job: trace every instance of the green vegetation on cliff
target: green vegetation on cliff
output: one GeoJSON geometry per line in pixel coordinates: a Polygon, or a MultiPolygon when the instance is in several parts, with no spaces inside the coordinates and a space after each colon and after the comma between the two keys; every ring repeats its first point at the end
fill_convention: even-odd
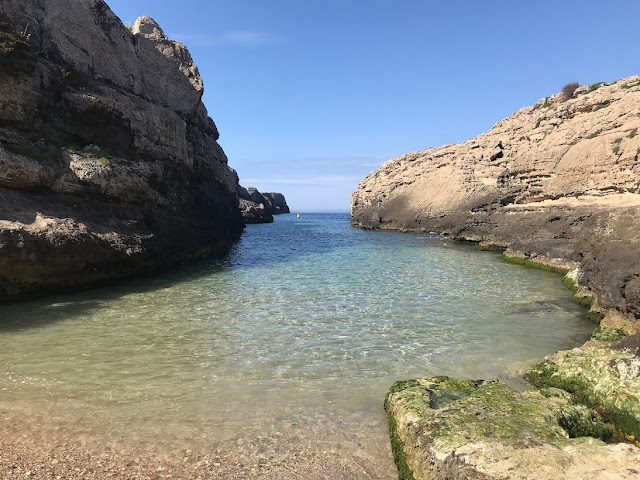
{"type": "Polygon", "coordinates": [[[18,75],[23,74],[34,74],[36,66],[36,59],[27,37],[21,34],[14,32],[10,25],[0,22],[0,74],[18,75]]]}

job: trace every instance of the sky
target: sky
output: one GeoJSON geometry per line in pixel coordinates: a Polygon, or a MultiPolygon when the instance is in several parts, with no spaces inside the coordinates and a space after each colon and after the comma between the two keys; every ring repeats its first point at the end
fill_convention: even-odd
{"type": "Polygon", "coordinates": [[[485,131],[519,109],[560,91],[564,84],[575,80],[584,85],[639,74],[638,27],[640,0],[435,1],[419,0],[232,0],[106,0],[123,22],[134,22],[138,16],[149,15],[157,21],[168,36],[187,45],[205,82],[204,102],[221,135],[219,141],[244,186],[284,193],[293,212],[348,211],[350,193],[356,189],[359,181],[390,158],[413,151],[463,141],[485,131]]]}

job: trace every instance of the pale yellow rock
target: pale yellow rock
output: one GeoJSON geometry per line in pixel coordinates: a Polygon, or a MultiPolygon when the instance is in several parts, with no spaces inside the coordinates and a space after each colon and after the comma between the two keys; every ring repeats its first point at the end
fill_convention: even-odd
{"type": "Polygon", "coordinates": [[[567,102],[558,94],[540,100],[534,106],[522,108],[486,132],[465,142],[410,153],[390,160],[364,179],[352,195],[351,210],[354,225],[366,228],[430,231],[445,233],[457,238],[502,246],[537,261],[581,267],[579,282],[596,296],[603,311],[614,310],[629,318],[640,319],[640,280],[634,280],[640,271],[640,180],[640,75],[608,83],[579,87],[567,102]]]}

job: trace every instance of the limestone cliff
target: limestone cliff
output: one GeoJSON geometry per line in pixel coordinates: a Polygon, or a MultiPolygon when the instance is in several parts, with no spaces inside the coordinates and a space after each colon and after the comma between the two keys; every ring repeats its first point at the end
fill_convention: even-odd
{"type": "Polygon", "coordinates": [[[275,192],[267,192],[262,194],[269,205],[271,210],[274,215],[290,213],[290,210],[283,194],[275,192]]]}
{"type": "Polygon", "coordinates": [[[534,106],[524,108],[498,123],[489,131],[463,143],[412,153],[390,160],[362,181],[352,196],[351,210],[354,224],[368,228],[433,231],[446,232],[454,237],[504,246],[513,253],[571,268],[580,267],[579,283],[594,293],[603,312],[615,310],[632,319],[640,319],[640,163],[640,75],[613,82],[579,87],[569,99],[560,94],[542,99],[534,106]]]}
{"type": "Polygon", "coordinates": [[[167,38],[158,24],[146,16],[138,19],[130,32],[102,0],[2,0],[0,7],[0,223],[0,299],[40,290],[65,288],[128,275],[193,256],[226,251],[242,231],[243,223],[238,207],[238,180],[218,142],[218,131],[202,103],[203,81],[186,47],[167,38]]]}
{"type": "Polygon", "coordinates": [[[283,194],[272,192],[262,193],[253,187],[244,187],[240,186],[238,191],[240,208],[244,219],[246,223],[270,223],[274,221],[273,216],[281,214],[290,213],[290,211],[283,194]]]}
{"type": "Polygon", "coordinates": [[[524,376],[543,391],[521,395],[497,384],[439,377],[398,383],[390,391],[386,404],[394,454],[402,478],[589,478],[638,477],[640,450],[628,444],[609,445],[597,439],[611,437],[638,445],[640,437],[640,145],[640,75],[608,84],[602,83],[576,89],[572,95],[557,94],[518,111],[483,134],[465,142],[408,154],[389,161],[361,182],[351,201],[353,224],[367,228],[445,232],[455,238],[506,247],[508,255],[571,272],[564,277],[579,302],[591,307],[591,317],[602,320],[591,340],[580,347],[546,357],[524,376]],[[535,403],[552,414],[533,412],[525,405],[535,398],[535,403]],[[579,411],[567,411],[560,398],[568,399],[570,405],[582,404],[579,411]],[[447,384],[463,386],[462,391],[450,392],[447,384]],[[534,425],[543,418],[550,423],[534,425]],[[610,425],[603,429],[601,419],[610,425]]]}

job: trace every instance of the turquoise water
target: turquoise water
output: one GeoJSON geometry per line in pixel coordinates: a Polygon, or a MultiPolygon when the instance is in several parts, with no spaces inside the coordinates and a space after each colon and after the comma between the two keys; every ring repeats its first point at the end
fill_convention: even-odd
{"type": "Polygon", "coordinates": [[[558,275],[505,263],[501,255],[478,251],[438,235],[361,231],[350,226],[348,215],[308,214],[279,216],[273,224],[248,226],[241,240],[227,257],[184,267],[156,277],[123,283],[119,286],[0,307],[0,408],[7,422],[27,418],[42,431],[52,430],[57,436],[100,441],[126,438],[131,443],[203,446],[232,440],[241,445],[259,436],[271,436],[276,450],[281,435],[307,433],[297,448],[358,454],[384,477],[390,469],[382,400],[394,380],[443,374],[475,378],[499,378],[518,386],[518,376],[531,361],[558,350],[572,347],[587,339],[594,325],[582,320],[582,310],[575,305],[558,275]]]}

